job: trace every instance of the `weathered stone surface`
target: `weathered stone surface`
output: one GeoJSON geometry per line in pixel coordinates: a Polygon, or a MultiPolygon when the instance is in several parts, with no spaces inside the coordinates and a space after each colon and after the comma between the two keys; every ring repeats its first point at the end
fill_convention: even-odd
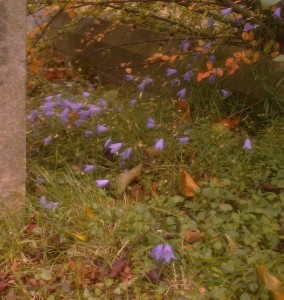
{"type": "MultiPolygon", "coordinates": [[[[111,26],[111,22],[107,20],[101,20],[99,21],[92,17],[88,17],[84,19],[76,25],[68,27],[68,32],[65,26],[69,26],[71,21],[67,14],[63,12],[53,20],[45,37],[54,41],[54,49],[73,63],[78,61],[78,66],[86,72],[97,76],[105,83],[121,84],[124,78],[125,73],[125,69],[114,69],[122,63],[126,63],[139,64],[156,52],[161,52],[165,53],[171,49],[180,46],[181,41],[165,41],[168,39],[167,35],[151,30],[144,28],[138,27],[133,32],[130,26],[121,24],[110,30],[111,26]],[[103,39],[99,42],[95,40],[95,36],[104,33],[103,39]],[[142,41],[149,41],[144,43],[142,41]]],[[[145,69],[143,65],[135,67],[135,73],[147,75],[157,71],[159,64],[156,64],[145,69]]],[[[31,26],[32,31],[32,20],[30,20],[31,26]]],[[[164,74],[165,67],[162,68],[164,74]]]]}
{"type": "Polygon", "coordinates": [[[14,211],[19,209],[23,206],[25,193],[26,161],[25,154],[26,146],[25,142],[26,138],[25,129],[25,58],[26,36],[26,0],[0,0],[0,109],[0,175],[0,214],[8,208],[14,211]]]}

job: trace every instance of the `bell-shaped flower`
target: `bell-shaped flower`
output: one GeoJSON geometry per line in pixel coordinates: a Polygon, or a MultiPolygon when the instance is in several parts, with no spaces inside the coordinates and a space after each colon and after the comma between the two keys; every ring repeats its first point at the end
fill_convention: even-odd
{"type": "Polygon", "coordinates": [[[229,97],[230,96],[230,92],[224,89],[221,90],[222,94],[224,100],[225,99],[229,97]]]}
{"type": "Polygon", "coordinates": [[[277,7],[272,15],[273,18],[276,19],[281,19],[281,7],[278,7],[278,9],[277,7]]]}
{"type": "Polygon", "coordinates": [[[185,88],[181,89],[177,94],[177,97],[181,99],[185,99],[185,97],[187,89],[185,88]]]}
{"type": "Polygon", "coordinates": [[[189,137],[179,137],[178,140],[180,143],[188,143],[189,139],[189,137]]]}
{"type": "Polygon", "coordinates": [[[148,117],[147,119],[146,126],[148,129],[152,129],[156,127],[156,125],[154,119],[152,117],[148,117]]]}
{"type": "Polygon", "coordinates": [[[167,68],[166,72],[166,76],[168,76],[168,77],[173,75],[177,73],[177,70],[172,68],[167,68]]]}
{"type": "Polygon", "coordinates": [[[31,114],[26,118],[31,122],[34,122],[38,117],[40,113],[38,110],[32,110],[31,114]]]}
{"type": "Polygon", "coordinates": [[[246,23],[244,26],[243,31],[245,32],[250,31],[254,29],[254,26],[249,23],[246,23]]]}
{"type": "Polygon", "coordinates": [[[84,168],[84,173],[87,173],[85,174],[90,173],[97,167],[95,165],[85,165],[84,168]]]}
{"type": "Polygon", "coordinates": [[[89,136],[93,135],[93,131],[87,129],[87,130],[84,131],[85,138],[86,137],[91,137],[89,136]]]}
{"type": "Polygon", "coordinates": [[[190,42],[186,41],[182,44],[182,51],[185,52],[189,50],[190,46],[190,42]]]}
{"type": "Polygon", "coordinates": [[[99,188],[103,188],[109,185],[109,180],[105,179],[99,179],[101,180],[96,180],[96,183],[99,188]]]}
{"type": "Polygon", "coordinates": [[[155,149],[159,151],[162,151],[164,148],[164,140],[163,139],[159,139],[154,146],[155,149]]]}
{"type": "Polygon", "coordinates": [[[109,146],[110,150],[111,148],[111,153],[116,153],[121,149],[122,145],[122,143],[115,143],[110,145],[109,146]]]}
{"type": "Polygon", "coordinates": [[[121,152],[120,156],[121,156],[123,160],[129,160],[131,156],[133,151],[132,148],[128,147],[130,148],[128,148],[121,152]]]}
{"type": "Polygon", "coordinates": [[[48,137],[43,140],[44,144],[44,145],[48,145],[52,140],[53,138],[50,136],[48,137]]]}
{"type": "Polygon", "coordinates": [[[91,94],[89,92],[83,91],[82,96],[85,98],[89,96],[91,94]]]}
{"type": "Polygon", "coordinates": [[[193,76],[194,76],[194,72],[191,70],[189,70],[189,71],[182,75],[182,78],[186,81],[190,82],[193,76]]]}
{"type": "Polygon", "coordinates": [[[208,25],[210,26],[214,26],[215,21],[214,20],[213,16],[211,16],[208,20],[208,25]]]}
{"type": "Polygon", "coordinates": [[[252,150],[252,143],[250,139],[248,138],[246,138],[243,144],[243,149],[246,150],[252,150]]]}
{"type": "Polygon", "coordinates": [[[232,8],[230,7],[222,10],[221,9],[221,13],[225,16],[223,17],[228,17],[228,15],[232,12],[232,8]]]}
{"type": "Polygon", "coordinates": [[[96,130],[97,128],[97,131],[99,134],[104,132],[108,131],[108,128],[106,126],[102,125],[97,125],[96,130]]]}
{"type": "Polygon", "coordinates": [[[160,260],[164,258],[163,255],[164,246],[161,244],[158,245],[151,250],[151,255],[152,255],[158,260],[160,260]]]}

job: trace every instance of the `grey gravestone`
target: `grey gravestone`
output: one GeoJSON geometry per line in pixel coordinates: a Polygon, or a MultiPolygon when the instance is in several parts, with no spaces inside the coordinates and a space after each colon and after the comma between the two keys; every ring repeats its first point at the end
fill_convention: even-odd
{"type": "Polygon", "coordinates": [[[18,210],[23,206],[25,193],[26,162],[25,113],[25,60],[26,56],[25,52],[26,42],[26,0],[0,0],[0,214],[8,208],[14,211],[18,210]]]}

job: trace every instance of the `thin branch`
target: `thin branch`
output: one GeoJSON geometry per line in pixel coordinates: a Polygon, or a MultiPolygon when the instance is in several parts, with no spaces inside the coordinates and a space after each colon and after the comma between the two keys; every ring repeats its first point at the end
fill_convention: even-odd
{"type": "Polygon", "coordinates": [[[34,49],[38,43],[44,35],[47,30],[53,21],[63,12],[65,8],[69,3],[71,1],[67,1],[60,9],[56,14],[52,16],[52,17],[42,31],[40,35],[35,42],[33,46],[34,49]]]}

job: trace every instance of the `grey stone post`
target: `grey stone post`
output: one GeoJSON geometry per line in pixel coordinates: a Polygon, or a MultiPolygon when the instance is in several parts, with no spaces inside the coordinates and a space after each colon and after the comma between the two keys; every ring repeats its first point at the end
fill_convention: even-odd
{"type": "Polygon", "coordinates": [[[25,192],[26,162],[26,148],[25,103],[26,96],[25,92],[26,80],[25,76],[26,42],[26,0],[0,0],[0,216],[6,208],[17,211],[23,207],[25,192]]]}

